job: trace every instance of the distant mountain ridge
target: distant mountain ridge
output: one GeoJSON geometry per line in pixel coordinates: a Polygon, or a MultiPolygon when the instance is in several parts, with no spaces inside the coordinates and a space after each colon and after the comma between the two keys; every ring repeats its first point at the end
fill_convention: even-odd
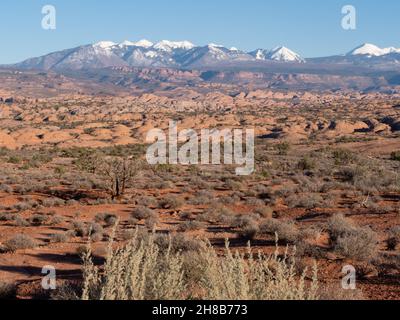
{"type": "Polygon", "coordinates": [[[212,68],[226,66],[233,67],[267,62],[285,64],[289,72],[294,64],[299,65],[311,63],[336,65],[346,63],[371,67],[385,68],[400,65],[400,50],[394,47],[380,48],[376,45],[365,43],[346,54],[328,57],[305,59],[297,53],[283,46],[272,49],[259,49],[248,52],[235,48],[228,48],[222,45],[210,44],[203,46],[198,46],[188,41],[173,41],[165,40],[155,43],[145,39],[138,41],[126,41],[119,43],[108,41],[103,41],[93,44],[85,45],[48,54],[40,57],[28,59],[12,66],[16,68],[32,70],[70,70],[93,69],[116,67],[173,68],[187,69],[212,68]]]}
{"type": "Polygon", "coordinates": [[[117,43],[109,41],[103,41],[93,44],[85,45],[48,54],[40,57],[28,59],[20,63],[13,65],[18,68],[31,69],[44,69],[44,70],[96,68],[128,66],[133,67],[167,67],[190,68],[208,66],[214,66],[223,63],[232,63],[240,61],[267,61],[290,62],[304,63],[306,61],[300,55],[285,47],[279,47],[271,50],[259,49],[262,54],[256,54],[259,51],[247,52],[234,48],[229,49],[221,45],[213,44],[209,44],[205,46],[197,46],[188,41],[171,41],[165,40],[155,43],[148,40],[141,40],[136,42],[130,41],[125,41],[121,43],[117,43]]]}
{"type": "Polygon", "coordinates": [[[376,57],[383,56],[391,54],[400,54],[400,49],[395,48],[393,47],[385,48],[381,48],[373,44],[367,43],[364,44],[356,48],[347,54],[349,56],[355,56],[359,55],[371,57],[375,56],[376,57]]]}

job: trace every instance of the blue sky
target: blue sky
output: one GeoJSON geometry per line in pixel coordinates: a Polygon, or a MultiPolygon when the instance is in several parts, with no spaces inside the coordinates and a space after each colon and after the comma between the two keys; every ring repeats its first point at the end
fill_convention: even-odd
{"type": "Polygon", "coordinates": [[[390,0],[381,1],[375,0],[273,0],[150,0],[144,1],[126,0],[0,0],[1,17],[0,22],[0,63],[11,63],[20,61],[26,58],[80,45],[105,40],[115,41],[147,39],[154,41],[165,39],[172,40],[189,40],[200,46],[211,42],[239,48],[245,50],[252,50],[260,47],[267,48],[284,45],[306,57],[323,56],[344,53],[365,42],[370,42],[380,46],[393,46],[400,47],[400,21],[398,17],[400,10],[400,1],[390,0]],[[346,31],[341,28],[341,7],[348,4],[355,6],[357,10],[357,31],[346,31]],[[53,4],[57,10],[57,29],[53,31],[46,31],[41,28],[41,8],[47,4],[53,4]]]}

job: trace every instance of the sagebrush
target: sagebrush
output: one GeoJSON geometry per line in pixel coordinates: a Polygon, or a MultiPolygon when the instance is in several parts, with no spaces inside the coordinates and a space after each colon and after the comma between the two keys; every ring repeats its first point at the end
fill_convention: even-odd
{"type": "Polygon", "coordinates": [[[250,245],[246,253],[233,253],[227,243],[225,253],[221,255],[207,242],[202,242],[201,248],[196,252],[197,258],[201,263],[196,265],[196,276],[193,276],[193,269],[188,267],[186,252],[172,250],[172,240],[166,249],[158,245],[156,239],[157,235],[153,234],[139,238],[136,234],[131,241],[122,248],[113,249],[113,243],[110,241],[108,254],[105,264],[101,267],[94,266],[89,249],[84,256],[84,264],[83,269],[84,279],[82,299],[107,300],[157,300],[201,299],[220,300],[226,299],[233,300],[311,300],[318,299],[318,283],[316,265],[312,271],[309,278],[307,268],[301,274],[297,274],[294,253],[289,253],[288,248],[281,256],[278,250],[272,255],[266,255],[262,253],[253,254],[250,245]]]}

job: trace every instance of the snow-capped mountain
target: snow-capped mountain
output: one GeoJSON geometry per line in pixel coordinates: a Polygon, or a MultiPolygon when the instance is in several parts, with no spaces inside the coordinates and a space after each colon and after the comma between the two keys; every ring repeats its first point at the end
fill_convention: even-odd
{"type": "Polygon", "coordinates": [[[181,41],[177,42],[165,40],[159,42],[153,46],[154,49],[164,51],[171,52],[174,50],[180,49],[185,50],[189,50],[195,47],[195,45],[188,41],[181,41]]]}
{"type": "Polygon", "coordinates": [[[117,45],[116,43],[109,41],[103,41],[93,44],[93,47],[107,50],[108,49],[109,49],[117,45]]]}
{"type": "Polygon", "coordinates": [[[210,66],[219,64],[223,63],[243,61],[254,61],[253,57],[249,54],[245,52],[239,50],[235,48],[228,49],[223,46],[214,44],[210,44],[203,47],[195,47],[184,54],[178,58],[178,62],[185,67],[189,66],[194,67],[210,66]]]}
{"type": "Polygon", "coordinates": [[[14,65],[15,68],[46,70],[72,70],[115,67],[135,67],[180,68],[188,69],[239,65],[244,66],[248,63],[261,65],[266,62],[278,62],[281,66],[286,63],[295,64],[302,64],[306,63],[313,64],[352,64],[370,67],[380,66],[387,67],[400,65],[400,49],[393,47],[383,48],[367,43],[359,46],[346,54],[327,57],[305,59],[295,52],[283,46],[272,49],[260,49],[250,52],[246,52],[234,47],[228,48],[222,45],[211,43],[204,46],[198,46],[188,41],[175,41],[163,40],[156,43],[144,39],[137,41],[124,41],[120,43],[105,41],[52,53],[44,56],[29,59],[14,65]]]}
{"type": "Polygon", "coordinates": [[[126,40],[119,44],[120,47],[139,47],[148,48],[153,46],[154,45],[152,42],[145,39],[142,39],[142,40],[135,42],[130,41],[126,40]]]}
{"type": "Polygon", "coordinates": [[[15,65],[15,67],[29,69],[41,69],[48,70],[71,69],[75,70],[87,68],[96,68],[128,66],[137,67],[152,67],[195,68],[231,63],[266,61],[297,62],[306,62],[298,54],[284,47],[279,47],[272,50],[266,50],[262,49],[249,53],[233,47],[229,49],[222,45],[211,44],[204,46],[197,46],[188,41],[175,41],[163,40],[157,43],[152,42],[144,39],[136,42],[127,40],[120,43],[116,43],[111,41],[102,41],[94,44],[82,46],[53,53],[41,57],[29,59],[15,65]]]}
{"type": "Polygon", "coordinates": [[[400,49],[397,49],[393,47],[385,48],[381,48],[373,44],[366,43],[354,49],[347,54],[349,56],[354,56],[361,55],[371,57],[377,57],[386,55],[394,53],[400,53],[400,49]]]}
{"type": "Polygon", "coordinates": [[[256,60],[260,60],[262,61],[269,60],[285,62],[294,62],[303,63],[306,61],[300,55],[287,48],[283,46],[281,46],[271,50],[259,49],[254,51],[250,53],[256,60]]]}
{"type": "Polygon", "coordinates": [[[394,47],[382,48],[370,43],[365,43],[353,49],[346,54],[315,58],[308,58],[307,62],[311,64],[320,64],[335,65],[339,67],[345,65],[355,65],[359,67],[372,69],[376,68],[381,69],[391,70],[400,66],[400,50],[394,47]]]}
{"type": "Polygon", "coordinates": [[[57,69],[70,69],[75,70],[89,68],[100,68],[110,66],[126,66],[127,64],[121,56],[117,55],[114,51],[115,46],[107,42],[101,42],[92,45],[88,45],[53,53],[40,57],[29,59],[15,65],[17,68],[46,70],[57,69]]]}

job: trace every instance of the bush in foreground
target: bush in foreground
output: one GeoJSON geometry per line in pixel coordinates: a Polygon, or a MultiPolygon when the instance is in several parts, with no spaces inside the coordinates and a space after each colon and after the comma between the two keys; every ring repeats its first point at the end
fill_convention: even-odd
{"type": "Polygon", "coordinates": [[[306,283],[307,269],[301,275],[297,275],[293,257],[287,253],[282,258],[277,251],[274,255],[268,256],[259,253],[256,257],[249,251],[246,256],[231,251],[227,244],[225,254],[221,257],[208,243],[203,243],[199,251],[199,259],[204,262],[196,273],[196,279],[192,279],[190,271],[185,268],[187,260],[182,252],[175,252],[171,250],[171,245],[166,249],[161,248],[155,241],[156,235],[150,235],[140,240],[136,236],[123,248],[113,250],[110,242],[108,257],[104,265],[101,269],[95,266],[92,261],[89,250],[84,257],[84,280],[82,300],[152,300],[157,299],[166,300],[189,299],[193,298],[218,300],[222,299],[233,300],[241,299],[268,300],[312,300],[318,298],[318,282],[315,267],[311,282],[306,283]]]}

